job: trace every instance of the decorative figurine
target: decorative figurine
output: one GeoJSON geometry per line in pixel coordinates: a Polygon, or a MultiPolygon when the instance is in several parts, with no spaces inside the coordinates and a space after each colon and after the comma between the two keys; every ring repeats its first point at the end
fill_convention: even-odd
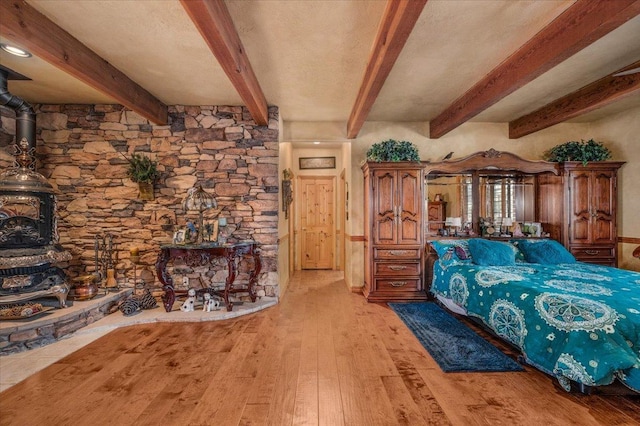
{"type": "Polygon", "coordinates": [[[124,316],[130,316],[138,313],[141,309],[140,303],[135,299],[130,297],[122,302],[119,306],[120,311],[122,312],[124,316]]]}
{"type": "Polygon", "coordinates": [[[211,296],[212,295],[208,293],[204,293],[204,299],[203,312],[210,312],[216,310],[219,306],[219,301],[211,296]]]}
{"type": "Polygon", "coordinates": [[[156,308],[158,306],[156,300],[151,293],[149,289],[145,287],[141,293],[134,295],[135,299],[139,302],[141,308],[144,310],[156,308]]]}
{"type": "Polygon", "coordinates": [[[190,287],[187,294],[188,296],[186,300],[181,307],[181,311],[186,312],[193,312],[196,299],[196,293],[195,289],[191,288],[190,287]]]}
{"type": "Polygon", "coordinates": [[[513,237],[524,237],[525,235],[522,231],[520,224],[518,222],[514,222],[512,232],[513,237]]]}

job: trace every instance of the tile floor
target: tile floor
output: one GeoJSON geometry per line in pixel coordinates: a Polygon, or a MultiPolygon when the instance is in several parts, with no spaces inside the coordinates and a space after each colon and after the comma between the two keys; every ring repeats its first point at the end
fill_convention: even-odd
{"type": "Polygon", "coordinates": [[[144,311],[130,317],[126,317],[119,311],[103,318],[53,343],[46,346],[10,355],[0,356],[0,392],[18,383],[33,374],[45,368],[60,359],[90,343],[119,327],[154,322],[190,322],[224,320],[252,313],[273,306],[277,303],[277,299],[264,297],[254,303],[246,302],[241,305],[235,305],[231,313],[223,309],[212,312],[204,312],[200,309],[193,312],[180,312],[179,307],[180,303],[176,302],[173,311],[168,313],[161,307],[144,311]]]}

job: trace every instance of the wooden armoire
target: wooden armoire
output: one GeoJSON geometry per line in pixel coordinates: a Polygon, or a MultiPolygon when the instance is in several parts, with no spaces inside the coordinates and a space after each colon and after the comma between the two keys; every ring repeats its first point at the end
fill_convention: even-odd
{"type": "Polygon", "coordinates": [[[365,279],[364,294],[368,301],[375,302],[421,300],[426,300],[427,296],[423,283],[424,255],[424,174],[422,164],[413,162],[375,163],[368,162],[363,165],[365,193],[365,279]]]}
{"type": "Polygon", "coordinates": [[[579,261],[612,266],[617,266],[617,171],[625,162],[606,162],[591,162],[585,165],[579,162],[566,162],[561,164],[564,186],[564,216],[563,243],[579,261]]]}

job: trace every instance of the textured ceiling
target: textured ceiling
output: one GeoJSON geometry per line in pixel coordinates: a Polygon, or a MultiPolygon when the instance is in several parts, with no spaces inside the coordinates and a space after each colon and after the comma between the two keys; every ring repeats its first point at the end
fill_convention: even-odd
{"type": "MultiPolygon", "coordinates": [[[[227,6],[268,103],[279,106],[284,121],[346,121],[352,109],[385,5],[384,1],[258,0],[252,1],[227,1],[227,6]]],[[[429,0],[368,116],[368,120],[389,121],[427,121],[433,118],[516,49],[572,4],[572,0],[521,1],[485,0],[429,0]]],[[[203,105],[221,104],[242,105],[241,99],[178,0],[113,1],[97,0],[27,0],[30,4],[166,104],[203,105]]],[[[475,121],[503,122],[512,120],[615,70],[640,59],[640,17],[637,17],[497,103],[476,117],[475,121]]],[[[22,59],[0,52],[1,64],[29,77],[33,81],[9,81],[9,91],[33,103],[112,103],[116,102],[38,58],[22,59]]],[[[589,114],[576,120],[593,120],[614,112],[640,105],[640,94],[589,114]]]]}

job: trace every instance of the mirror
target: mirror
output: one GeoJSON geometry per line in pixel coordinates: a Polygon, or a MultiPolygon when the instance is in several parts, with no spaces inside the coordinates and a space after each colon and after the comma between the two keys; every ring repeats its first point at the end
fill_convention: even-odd
{"type": "Polygon", "coordinates": [[[470,229],[473,220],[472,209],[472,174],[428,174],[426,180],[427,194],[428,198],[427,203],[427,221],[428,219],[427,232],[430,235],[443,235],[443,230],[447,230],[446,221],[447,218],[461,218],[461,229],[470,229]]]}
{"type": "Polygon", "coordinates": [[[513,223],[511,230],[518,233],[540,236],[543,219],[549,216],[549,211],[538,211],[536,204],[538,198],[546,196],[545,186],[539,184],[546,181],[539,176],[560,175],[557,163],[525,160],[512,153],[491,150],[481,151],[460,159],[449,159],[439,162],[425,163],[426,209],[428,213],[426,231],[428,236],[441,235],[450,235],[453,230],[454,235],[471,236],[476,235],[506,237],[509,222],[513,223]]]}
{"type": "Polygon", "coordinates": [[[504,218],[509,218],[517,222],[531,221],[535,221],[535,184],[534,177],[530,175],[488,175],[479,177],[480,187],[480,217],[492,219],[495,222],[499,222],[504,218]]]}
{"type": "Polygon", "coordinates": [[[461,225],[459,231],[465,232],[471,230],[478,232],[481,220],[485,228],[492,228],[496,229],[502,225],[504,217],[520,223],[535,221],[535,175],[513,173],[505,174],[480,172],[457,174],[429,174],[426,179],[428,199],[427,204],[428,220],[427,235],[449,235],[452,231],[447,229],[447,218],[461,218],[461,225]],[[474,182],[476,182],[478,203],[474,205],[474,182]]]}

